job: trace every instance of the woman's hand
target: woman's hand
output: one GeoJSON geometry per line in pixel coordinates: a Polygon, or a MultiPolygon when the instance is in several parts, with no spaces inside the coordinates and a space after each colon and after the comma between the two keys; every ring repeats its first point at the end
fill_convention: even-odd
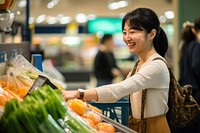
{"type": "MultiPolygon", "coordinates": [[[[96,90],[94,89],[88,89],[84,91],[84,96],[82,100],[87,101],[93,100],[97,101],[98,100],[98,96],[96,90]]],[[[80,94],[78,90],[70,91],[62,90],[62,95],[66,101],[70,99],[76,98],[80,98],[80,94]]]]}
{"type": "Polygon", "coordinates": [[[62,95],[66,101],[70,99],[77,98],[81,97],[80,96],[79,92],[77,90],[73,91],[70,91],[62,90],[62,95]]]}

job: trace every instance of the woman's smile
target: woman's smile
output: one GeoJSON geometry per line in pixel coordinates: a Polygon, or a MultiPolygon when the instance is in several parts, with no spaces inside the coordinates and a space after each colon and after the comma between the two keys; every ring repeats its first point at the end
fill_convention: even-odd
{"type": "Polygon", "coordinates": [[[135,42],[128,42],[127,45],[129,49],[131,49],[135,48],[136,44],[135,42]]]}

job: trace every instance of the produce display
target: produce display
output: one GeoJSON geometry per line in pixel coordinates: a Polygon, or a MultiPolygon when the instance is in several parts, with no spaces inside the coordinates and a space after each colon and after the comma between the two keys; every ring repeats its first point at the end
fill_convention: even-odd
{"type": "Polygon", "coordinates": [[[30,95],[21,102],[15,99],[13,99],[6,103],[4,111],[0,121],[0,128],[2,133],[28,133],[26,132],[33,133],[39,133],[37,132],[46,133],[99,133],[97,132],[111,133],[115,130],[113,126],[107,123],[102,122],[100,116],[99,116],[93,112],[94,107],[89,106],[84,102],[78,99],[73,99],[66,102],[63,98],[59,89],[53,90],[50,86],[46,85],[41,88],[30,93],[30,95]],[[85,106],[79,111],[73,112],[73,110],[81,106],[85,106]],[[74,107],[65,106],[70,104],[74,107]]]}
{"type": "MultiPolygon", "coordinates": [[[[12,97],[19,99],[17,100],[22,100],[26,95],[35,81],[39,75],[46,76],[46,77],[48,76],[44,73],[40,71],[31,64],[21,55],[17,55],[16,57],[11,60],[7,63],[8,65],[6,69],[6,75],[4,75],[1,77],[0,78],[0,101],[0,108],[3,108],[5,104],[5,102],[10,100],[12,97]],[[6,93],[4,92],[5,90],[6,92],[6,93]]],[[[53,82],[56,86],[58,88],[62,90],[63,89],[61,84],[59,84],[56,80],[51,78],[51,82],[53,82]]]]}
{"type": "Polygon", "coordinates": [[[100,132],[107,133],[114,133],[115,131],[115,129],[111,124],[103,122],[101,116],[97,114],[99,113],[103,113],[99,109],[95,107],[90,104],[88,104],[79,99],[71,99],[66,102],[66,105],[70,108],[76,113],[91,127],[95,129],[100,132]]]}
{"type": "Polygon", "coordinates": [[[126,127],[113,121],[107,117],[103,116],[101,110],[95,107],[90,104],[79,99],[71,99],[66,102],[62,96],[61,91],[63,88],[54,82],[56,80],[50,79],[51,83],[55,84],[56,89],[46,82],[41,86],[34,86],[42,82],[37,82],[40,77],[45,77],[46,75],[36,69],[21,56],[18,56],[14,61],[13,59],[7,70],[6,75],[0,77],[0,133],[113,133],[118,132],[117,129],[121,130],[121,132],[132,132],[126,127]],[[33,86],[37,88],[32,91],[33,86]]]}

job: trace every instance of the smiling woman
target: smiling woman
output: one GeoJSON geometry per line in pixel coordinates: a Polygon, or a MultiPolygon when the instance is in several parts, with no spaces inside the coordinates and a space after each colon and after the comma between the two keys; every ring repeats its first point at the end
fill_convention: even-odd
{"type": "Polygon", "coordinates": [[[83,94],[83,100],[95,100],[102,103],[111,102],[115,102],[125,96],[130,95],[130,100],[132,113],[129,125],[131,129],[138,131],[140,133],[171,133],[165,115],[168,111],[168,107],[167,102],[168,102],[169,80],[170,82],[168,68],[164,62],[160,60],[155,60],[153,59],[160,58],[164,59],[168,46],[167,38],[164,31],[160,28],[160,24],[157,16],[155,12],[148,8],[138,8],[127,13],[123,19],[122,22],[123,37],[124,41],[127,45],[130,53],[134,53],[138,55],[139,59],[138,63],[136,63],[135,69],[130,72],[125,80],[118,83],[108,85],[104,85],[93,89],[88,89],[83,92],[79,92],[78,90],[72,91],[63,91],[63,96],[66,100],[74,98],[80,98],[80,94],[83,94]]]}
{"type": "MultiPolygon", "coordinates": [[[[126,44],[128,44],[129,48],[134,48],[133,46],[138,43],[139,47],[142,47],[137,49],[135,49],[139,51],[132,50],[134,49],[129,49],[131,53],[138,52],[142,52],[143,49],[146,49],[146,51],[144,50],[145,53],[150,50],[155,48],[156,52],[160,54],[160,55],[164,57],[168,48],[168,44],[167,37],[165,33],[161,27],[160,28],[160,23],[158,18],[155,12],[151,12],[151,11],[147,9],[143,9],[143,11],[140,11],[141,8],[137,9],[133,12],[129,12],[124,18],[122,22],[123,36],[123,38],[126,44]],[[152,14],[152,16],[146,15],[148,14],[152,14]],[[155,47],[152,47],[152,43],[153,45],[155,47]]],[[[141,59],[140,62],[141,64],[141,59]]]]}

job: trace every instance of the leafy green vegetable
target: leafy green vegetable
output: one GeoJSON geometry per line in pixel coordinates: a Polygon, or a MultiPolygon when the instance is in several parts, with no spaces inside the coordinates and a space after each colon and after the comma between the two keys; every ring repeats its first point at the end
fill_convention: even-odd
{"type": "Polygon", "coordinates": [[[96,130],[90,128],[90,127],[76,119],[75,116],[71,115],[70,111],[69,111],[61,94],[61,91],[57,89],[58,90],[54,90],[48,85],[44,85],[44,86],[30,93],[30,95],[25,98],[23,102],[20,103],[16,100],[12,100],[6,104],[4,112],[2,117],[0,121],[0,133],[35,133],[65,133],[68,128],[68,132],[75,133],[96,133],[96,130]],[[62,124],[60,123],[62,120],[62,124]]]}

